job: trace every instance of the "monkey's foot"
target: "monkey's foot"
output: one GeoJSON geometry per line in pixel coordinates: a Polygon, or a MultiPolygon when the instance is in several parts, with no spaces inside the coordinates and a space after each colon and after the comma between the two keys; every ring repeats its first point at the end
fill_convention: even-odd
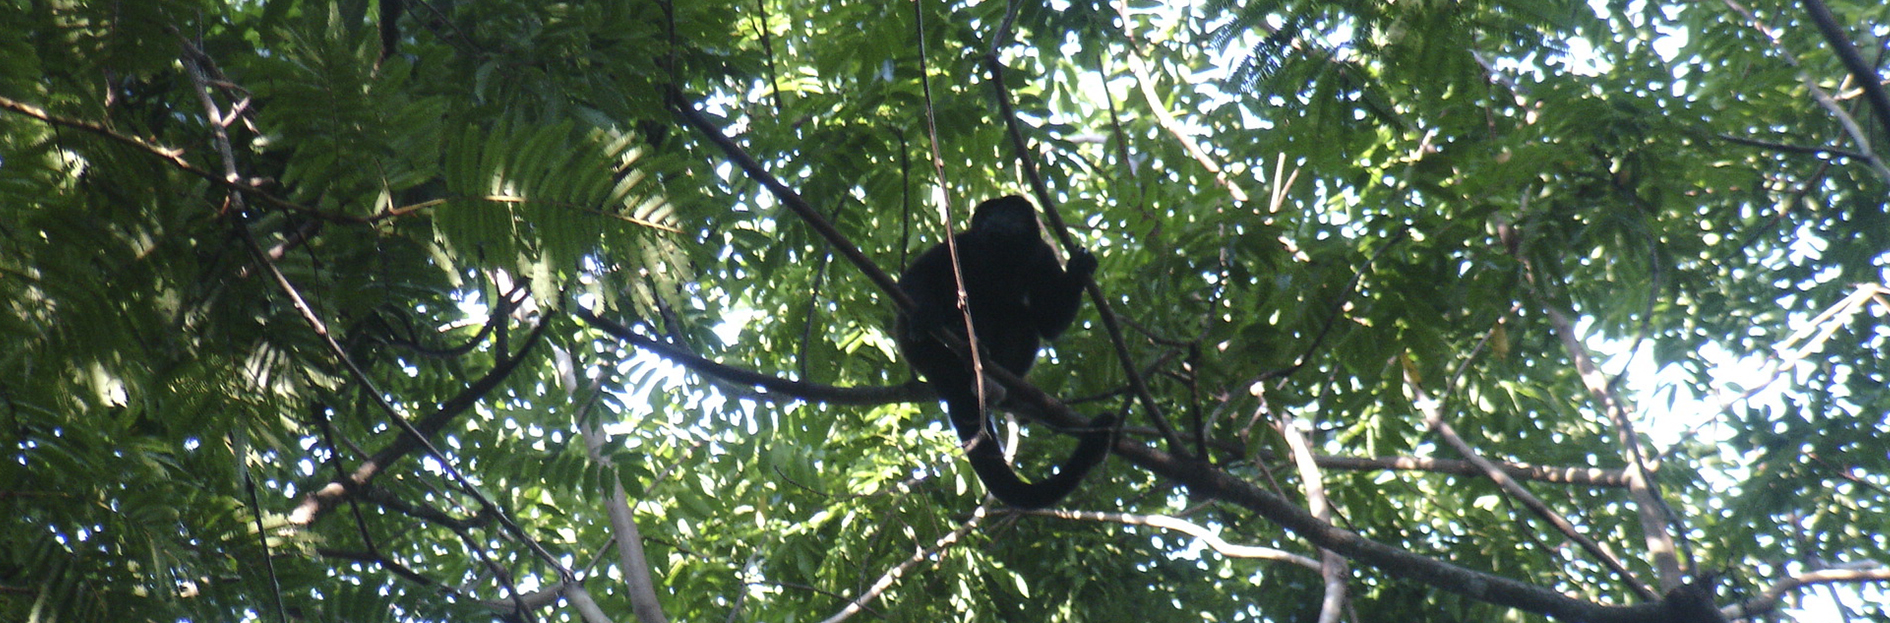
{"type": "Polygon", "coordinates": [[[987,374],[982,377],[984,388],[984,408],[988,411],[998,408],[1008,397],[1008,390],[995,378],[987,374]]]}

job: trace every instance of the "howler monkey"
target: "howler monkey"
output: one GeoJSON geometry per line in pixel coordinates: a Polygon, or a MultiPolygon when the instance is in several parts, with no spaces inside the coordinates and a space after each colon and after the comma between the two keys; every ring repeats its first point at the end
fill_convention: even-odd
{"type": "MultiPolygon", "coordinates": [[[[1080,248],[1070,259],[1067,271],[1059,265],[1050,247],[1042,240],[1033,205],[1021,196],[1009,196],[984,202],[975,209],[970,229],[953,236],[982,366],[998,366],[1021,378],[1033,365],[1042,339],[1054,339],[1071,324],[1079,307],[1084,284],[1098,266],[1094,257],[1080,248]]],[[[950,419],[965,448],[972,467],[991,493],[1007,504],[1022,508],[1041,508],[1054,504],[1074,489],[1087,472],[1105,459],[1113,434],[1113,416],[1093,418],[1072,455],[1057,474],[1034,484],[1023,481],[1007,462],[978,395],[970,359],[953,351],[932,334],[938,328],[964,338],[964,318],[957,309],[957,286],[947,245],[940,243],[919,256],[901,276],[898,284],[916,305],[910,314],[901,313],[896,331],[900,348],[911,366],[928,381],[946,402],[950,419]]],[[[988,382],[987,392],[1003,388],[988,382]]]]}

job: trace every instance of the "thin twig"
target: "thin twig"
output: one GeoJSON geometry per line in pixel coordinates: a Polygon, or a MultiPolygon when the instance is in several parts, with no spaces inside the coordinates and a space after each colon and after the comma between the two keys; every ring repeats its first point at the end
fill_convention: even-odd
{"type": "Polygon", "coordinates": [[[981,504],[972,512],[972,516],[954,530],[939,538],[931,547],[918,550],[910,558],[885,572],[864,591],[852,600],[839,612],[824,620],[823,623],[839,623],[863,611],[876,598],[918,564],[936,556],[946,548],[957,542],[981,523],[986,516],[987,508],[981,504]]]}
{"type": "Polygon", "coordinates": [[[156,145],[141,139],[121,134],[94,122],[71,119],[50,114],[38,107],[5,97],[0,95],[0,108],[54,125],[76,129],[101,136],[163,159],[175,168],[210,182],[226,190],[236,192],[257,199],[270,206],[305,214],[331,222],[360,223],[365,222],[364,218],[348,215],[336,214],[282,200],[255,186],[238,181],[233,181],[192,164],[183,158],[183,150],[156,145]]]}

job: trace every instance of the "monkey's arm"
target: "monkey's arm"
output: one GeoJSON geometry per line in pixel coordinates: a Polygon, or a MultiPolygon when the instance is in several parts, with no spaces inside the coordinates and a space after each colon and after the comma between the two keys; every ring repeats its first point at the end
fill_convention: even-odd
{"type": "Polygon", "coordinates": [[[920,255],[901,276],[899,282],[902,290],[914,301],[915,309],[908,313],[903,312],[905,339],[918,340],[929,339],[930,332],[946,324],[957,312],[957,285],[952,269],[948,250],[940,244],[920,255]]]}
{"type": "Polygon", "coordinates": [[[1062,334],[1073,321],[1080,307],[1084,287],[1097,268],[1097,260],[1087,251],[1079,248],[1072,255],[1068,263],[1068,270],[1058,266],[1049,246],[1044,245],[1041,252],[1031,261],[1032,289],[1030,296],[1031,311],[1034,316],[1037,330],[1044,339],[1054,339],[1062,334]]]}

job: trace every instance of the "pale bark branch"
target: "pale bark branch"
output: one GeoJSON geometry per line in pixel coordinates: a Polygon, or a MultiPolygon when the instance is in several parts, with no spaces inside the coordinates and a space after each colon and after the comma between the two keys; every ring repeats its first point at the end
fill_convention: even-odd
{"type": "Polygon", "coordinates": [[[1173,516],[1048,509],[1036,510],[1011,510],[1017,514],[1040,516],[1079,521],[1101,521],[1158,528],[1182,533],[1199,539],[1203,545],[1220,554],[1232,558],[1255,559],[1289,563],[1317,572],[1321,570],[1321,562],[1310,557],[1274,548],[1230,543],[1209,528],[1173,516]]]}
{"type": "MultiPolygon", "coordinates": [[[[600,451],[607,438],[589,414],[601,393],[605,376],[601,375],[590,384],[587,398],[575,417],[575,423],[584,442],[587,454],[592,461],[610,468],[612,492],[605,503],[609,522],[619,555],[619,569],[631,602],[632,612],[640,623],[668,623],[657,596],[651,565],[647,561],[643,541],[618,473],[612,461],[600,451]]],[[[568,390],[575,390],[575,367],[566,353],[558,351],[558,359],[568,390]]],[[[569,584],[582,594],[582,587],[571,581],[569,584]]],[[[587,623],[590,617],[586,611],[587,623]]]]}
{"type": "Polygon", "coordinates": [[[1780,580],[1754,599],[1749,599],[1727,607],[1721,611],[1729,619],[1747,619],[1775,611],[1785,595],[1802,588],[1825,584],[1850,583],[1890,582],[1890,569],[1873,563],[1864,563],[1870,566],[1859,568],[1846,568],[1818,570],[1793,575],[1780,580]]]}
{"type": "Polygon", "coordinates": [[[863,611],[870,603],[918,564],[936,556],[946,548],[957,542],[979,525],[986,516],[987,508],[981,504],[973,512],[971,518],[949,533],[939,538],[931,547],[918,550],[911,557],[884,573],[863,592],[848,603],[841,611],[826,619],[821,623],[839,623],[863,611]]]}

